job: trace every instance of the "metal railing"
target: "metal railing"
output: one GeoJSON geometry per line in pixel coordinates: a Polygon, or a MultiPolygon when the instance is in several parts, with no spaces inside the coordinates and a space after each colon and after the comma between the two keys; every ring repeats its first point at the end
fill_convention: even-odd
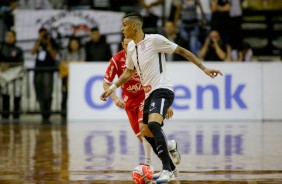
{"type": "MultiPolygon", "coordinates": [[[[3,97],[2,99],[3,94],[8,94],[10,97],[10,107],[8,113],[13,114],[14,112],[14,105],[13,100],[15,96],[21,97],[20,110],[20,114],[41,114],[42,112],[40,108],[39,109],[39,104],[36,98],[34,83],[34,72],[48,72],[52,73],[53,77],[53,89],[52,93],[51,114],[61,114],[62,112],[61,106],[62,98],[62,81],[58,74],[58,67],[37,67],[35,68],[23,68],[23,75],[19,76],[13,80],[5,82],[2,81],[0,87],[1,94],[0,101],[0,114],[4,113],[3,112],[3,97]],[[16,90],[13,90],[20,87],[20,93],[16,95],[16,90]],[[8,93],[5,92],[8,88],[12,90],[9,90],[8,93]]],[[[42,93],[45,89],[42,89],[42,93]]]]}

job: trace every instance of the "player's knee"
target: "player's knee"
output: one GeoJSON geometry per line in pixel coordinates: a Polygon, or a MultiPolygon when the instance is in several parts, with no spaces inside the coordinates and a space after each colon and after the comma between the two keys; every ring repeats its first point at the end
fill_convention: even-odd
{"type": "Polygon", "coordinates": [[[161,125],[157,122],[149,122],[148,127],[153,134],[154,134],[160,130],[161,129],[161,125]]]}
{"type": "Polygon", "coordinates": [[[148,129],[148,125],[144,124],[143,124],[139,126],[140,130],[140,132],[142,136],[153,137],[153,136],[149,128],[148,129]]]}
{"type": "Polygon", "coordinates": [[[141,137],[142,135],[143,137],[146,136],[146,131],[144,127],[140,128],[141,137]]]}

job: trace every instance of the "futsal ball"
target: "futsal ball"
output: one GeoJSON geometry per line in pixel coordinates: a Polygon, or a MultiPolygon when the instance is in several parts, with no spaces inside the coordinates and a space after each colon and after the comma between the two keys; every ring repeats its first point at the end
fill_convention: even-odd
{"type": "Polygon", "coordinates": [[[150,166],[146,165],[137,165],[139,166],[135,167],[132,173],[132,178],[135,183],[136,184],[146,184],[150,183],[153,177],[153,172],[150,166]]]}

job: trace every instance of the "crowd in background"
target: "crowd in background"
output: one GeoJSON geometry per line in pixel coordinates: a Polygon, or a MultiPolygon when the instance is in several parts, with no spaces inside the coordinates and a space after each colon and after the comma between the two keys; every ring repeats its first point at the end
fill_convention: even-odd
{"type": "MultiPolygon", "coordinates": [[[[1,74],[14,67],[8,62],[16,62],[22,64],[24,60],[22,48],[16,47],[16,32],[13,31],[14,27],[14,15],[17,8],[24,9],[64,9],[68,10],[87,9],[117,11],[129,12],[134,11],[140,11],[144,18],[144,30],[148,33],[161,33],[170,40],[189,50],[206,62],[210,61],[223,62],[243,62],[252,61],[252,49],[249,44],[244,42],[241,29],[242,15],[242,0],[209,0],[211,16],[209,17],[205,14],[200,0],[126,0],[122,1],[118,0],[52,0],[26,0],[10,1],[1,1],[1,8],[5,10],[5,14],[4,19],[7,29],[5,41],[0,47],[1,74]]],[[[108,62],[114,53],[109,44],[105,39],[105,35],[101,35],[98,27],[93,27],[89,32],[90,41],[86,43],[82,43],[79,37],[69,37],[68,45],[65,48],[60,45],[51,37],[46,28],[42,27],[38,32],[38,38],[35,42],[31,52],[35,57],[35,65],[34,82],[36,96],[44,120],[48,120],[51,114],[51,108],[53,85],[52,83],[54,75],[52,70],[39,70],[45,67],[58,67],[60,76],[62,80],[62,117],[65,118],[67,109],[68,79],[68,65],[72,62],[87,62],[104,61],[108,62]]],[[[9,97],[1,87],[2,101],[2,118],[9,118],[9,97]]],[[[167,55],[167,61],[184,61],[184,59],[177,55],[167,55]]],[[[20,112],[20,97],[16,96],[14,102],[14,112],[20,112]]],[[[19,118],[19,113],[15,113],[13,118],[19,118]]]]}
{"type": "MultiPolygon", "coordinates": [[[[144,18],[144,30],[148,33],[162,33],[173,41],[188,49],[196,55],[207,61],[252,61],[252,52],[250,47],[247,43],[243,43],[241,27],[242,19],[242,0],[209,0],[211,16],[209,17],[205,14],[200,0],[126,0],[122,1],[114,0],[83,0],[79,1],[69,0],[62,1],[56,0],[13,0],[11,1],[2,1],[2,7],[6,6],[7,12],[4,17],[7,30],[13,29],[14,23],[13,15],[16,9],[66,9],[70,10],[85,9],[119,11],[129,12],[134,11],[140,11],[144,18]]],[[[113,53],[101,48],[107,47],[105,43],[97,44],[103,41],[105,35],[101,35],[101,40],[93,44],[82,44],[86,51],[86,61],[108,61],[109,57],[101,58],[100,53],[112,55],[113,53]],[[94,48],[97,52],[95,53],[91,52],[94,48]]],[[[92,29],[90,36],[95,41],[95,35],[92,29]]],[[[97,35],[100,34],[97,27],[97,35]]],[[[175,60],[171,56],[171,61],[175,60]]],[[[181,60],[181,58],[176,58],[176,60],[181,60]]]]}

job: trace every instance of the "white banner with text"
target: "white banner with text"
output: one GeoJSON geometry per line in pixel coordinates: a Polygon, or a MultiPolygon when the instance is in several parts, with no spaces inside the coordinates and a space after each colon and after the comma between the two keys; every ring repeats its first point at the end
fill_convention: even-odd
{"type": "MultiPolygon", "coordinates": [[[[282,109],[282,99],[279,94],[282,94],[282,86],[279,82],[282,78],[274,71],[280,71],[282,68],[282,63],[277,63],[273,64],[269,63],[204,63],[208,67],[220,69],[224,75],[212,79],[207,76],[192,63],[168,63],[167,67],[169,77],[174,85],[175,98],[173,103],[174,115],[173,120],[180,120],[247,120],[252,121],[266,119],[282,119],[282,115],[280,112],[282,109]]],[[[71,64],[70,68],[68,110],[68,119],[71,121],[85,121],[108,120],[127,120],[127,116],[123,109],[119,109],[110,98],[105,102],[100,100],[100,96],[103,91],[103,76],[108,63],[84,63],[82,64],[71,64]]],[[[117,89],[116,93],[120,96],[121,91],[117,89]]]]}

